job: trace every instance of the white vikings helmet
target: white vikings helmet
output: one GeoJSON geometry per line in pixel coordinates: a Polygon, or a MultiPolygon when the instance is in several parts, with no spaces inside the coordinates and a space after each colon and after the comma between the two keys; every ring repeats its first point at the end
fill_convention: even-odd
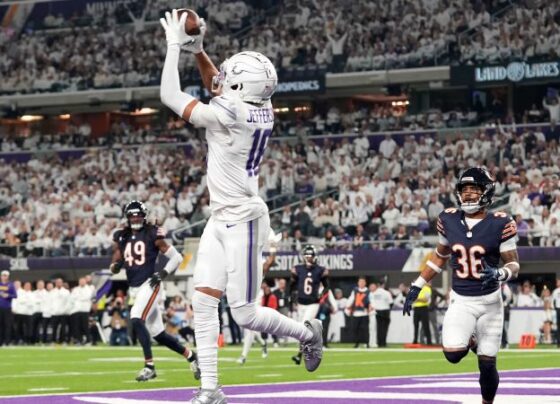
{"type": "Polygon", "coordinates": [[[212,90],[216,92],[220,91],[224,95],[230,95],[238,97],[245,102],[260,104],[270,99],[276,88],[278,80],[275,67],[267,57],[257,52],[245,51],[236,54],[230,58],[225,60],[220,66],[219,74],[213,78],[212,86],[212,90]]]}

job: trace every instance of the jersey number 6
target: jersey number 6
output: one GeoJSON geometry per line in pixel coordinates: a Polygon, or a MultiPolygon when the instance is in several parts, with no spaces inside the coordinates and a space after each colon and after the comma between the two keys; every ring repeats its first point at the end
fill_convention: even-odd
{"type": "Polygon", "coordinates": [[[306,277],[304,283],[304,293],[307,295],[311,295],[313,291],[313,279],[310,277],[306,277]]]}
{"type": "Polygon", "coordinates": [[[452,250],[458,255],[457,261],[460,266],[460,269],[456,269],[457,276],[462,279],[472,278],[476,279],[480,279],[480,272],[482,269],[482,258],[486,251],[482,246],[478,245],[471,246],[468,250],[463,244],[456,244],[452,246],[452,250]]]}

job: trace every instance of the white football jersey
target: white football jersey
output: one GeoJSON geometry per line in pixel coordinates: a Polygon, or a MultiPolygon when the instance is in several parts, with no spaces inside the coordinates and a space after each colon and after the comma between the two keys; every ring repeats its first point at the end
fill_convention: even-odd
{"type": "Polygon", "coordinates": [[[270,100],[260,108],[236,99],[219,96],[213,98],[209,104],[198,103],[192,112],[189,120],[194,126],[206,128],[206,138],[208,145],[207,168],[207,179],[210,196],[210,208],[215,219],[231,223],[243,223],[268,213],[267,205],[258,194],[258,185],[259,167],[266,149],[269,137],[271,136],[274,122],[274,114],[270,100]]]}

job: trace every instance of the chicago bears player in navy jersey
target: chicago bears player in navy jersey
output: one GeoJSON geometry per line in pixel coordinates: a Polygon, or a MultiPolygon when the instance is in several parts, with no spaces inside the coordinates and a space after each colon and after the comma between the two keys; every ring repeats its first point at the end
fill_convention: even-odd
{"type": "MultiPolygon", "coordinates": [[[[324,288],[323,293],[328,293],[329,289],[328,276],[328,270],[324,267],[317,264],[317,251],[314,245],[306,245],[303,250],[303,263],[298,265],[291,269],[291,278],[292,290],[297,290],[297,300],[298,306],[297,313],[298,321],[302,322],[309,321],[317,317],[320,304],[319,303],[321,297],[319,293],[321,283],[324,288]]],[[[301,362],[302,354],[301,349],[298,354],[291,358],[298,366],[301,362]]]]}
{"type": "Polygon", "coordinates": [[[174,247],[167,244],[164,239],[165,235],[162,229],[146,222],[148,211],[142,202],[133,200],[124,207],[124,214],[127,220],[127,226],[123,229],[117,230],[113,236],[113,251],[111,272],[117,274],[123,266],[126,270],[126,276],[130,286],[129,294],[135,298],[130,317],[135,331],[142,346],[145,359],[145,366],[136,377],[136,381],[145,381],[155,378],[156,374],[151,349],[150,334],[159,343],[187,358],[196,379],[200,377],[196,353],[179,344],[176,339],[165,332],[158,300],[162,297],[161,282],[168,275],[174,271],[182,261],[182,256],[174,247]],[[168,262],[162,270],[155,272],[155,266],[156,260],[160,252],[168,258],[168,262]]]}
{"type": "Polygon", "coordinates": [[[445,315],[442,333],[444,355],[449,362],[458,363],[471,350],[477,354],[480,373],[480,382],[483,404],[489,404],[493,402],[499,383],[499,377],[496,366],[496,357],[500,346],[503,321],[503,307],[500,289],[500,283],[516,278],[520,268],[516,246],[516,225],[514,220],[503,212],[488,212],[487,208],[491,205],[495,187],[494,180],[485,168],[473,167],[464,171],[457,182],[455,194],[460,208],[448,208],[439,215],[437,223],[439,242],[418,279],[412,285],[404,305],[403,314],[410,314],[412,304],[416,299],[422,287],[441,271],[446,262],[450,258],[453,279],[450,305],[445,315]],[[503,266],[499,267],[500,258],[503,262],[503,266]]]}

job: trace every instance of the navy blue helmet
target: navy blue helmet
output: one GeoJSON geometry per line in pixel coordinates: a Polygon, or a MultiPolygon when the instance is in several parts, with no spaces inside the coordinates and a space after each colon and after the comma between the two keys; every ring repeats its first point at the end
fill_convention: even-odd
{"type": "Polygon", "coordinates": [[[134,230],[139,230],[143,227],[146,222],[146,218],[148,214],[148,210],[144,203],[137,200],[132,200],[126,204],[124,208],[123,213],[127,220],[129,227],[134,230]]]}
{"type": "Polygon", "coordinates": [[[491,205],[495,190],[495,182],[491,175],[485,168],[479,167],[472,167],[465,170],[460,176],[455,188],[455,196],[459,205],[464,212],[472,214],[477,212],[491,205]],[[462,202],[461,193],[465,185],[473,185],[480,189],[481,194],[477,202],[462,202]]]}

